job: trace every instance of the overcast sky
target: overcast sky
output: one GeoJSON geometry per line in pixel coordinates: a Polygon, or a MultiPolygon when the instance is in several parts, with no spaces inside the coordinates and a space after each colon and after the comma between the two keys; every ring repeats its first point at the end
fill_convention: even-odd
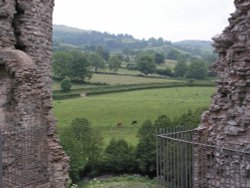
{"type": "Polygon", "coordinates": [[[87,30],[106,31],[115,34],[122,33],[130,34],[139,39],[153,37],[157,38],[162,37],[166,40],[177,41],[187,39],[196,39],[209,40],[214,36],[221,33],[224,28],[228,25],[228,19],[231,13],[233,13],[235,9],[233,4],[233,0],[55,0],[54,17],[54,24],[61,24],[87,30]]]}

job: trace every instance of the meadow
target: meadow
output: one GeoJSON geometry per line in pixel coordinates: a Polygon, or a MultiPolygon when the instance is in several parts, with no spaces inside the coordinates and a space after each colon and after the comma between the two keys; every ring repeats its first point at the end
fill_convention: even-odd
{"type": "Polygon", "coordinates": [[[91,123],[93,127],[97,128],[101,132],[105,142],[107,144],[112,137],[117,138],[123,138],[131,144],[136,144],[137,142],[136,134],[139,127],[147,118],[153,121],[160,115],[165,114],[172,118],[178,117],[190,109],[193,110],[200,108],[207,108],[210,102],[210,97],[216,89],[213,87],[178,87],[176,88],[171,88],[153,89],[107,94],[78,98],[56,101],[54,101],[54,113],[58,120],[58,125],[59,132],[64,127],[69,125],[73,119],[81,117],[87,118],[91,123]],[[131,121],[137,121],[137,125],[131,125],[131,121]],[[118,123],[122,123],[122,126],[117,126],[118,123]]]}
{"type": "Polygon", "coordinates": [[[82,188],[129,188],[155,188],[157,187],[156,180],[151,180],[151,179],[139,176],[124,175],[124,176],[111,177],[103,179],[94,179],[85,183],[80,184],[79,187],[82,188]]]}

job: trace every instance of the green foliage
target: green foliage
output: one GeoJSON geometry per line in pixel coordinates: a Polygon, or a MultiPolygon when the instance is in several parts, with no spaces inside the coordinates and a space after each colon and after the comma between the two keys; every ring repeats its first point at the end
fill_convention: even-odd
{"type": "Polygon", "coordinates": [[[176,77],[185,77],[187,73],[188,69],[188,67],[186,63],[187,62],[182,61],[178,61],[174,69],[174,73],[176,77]]]}
{"type": "Polygon", "coordinates": [[[100,58],[101,57],[106,61],[108,61],[110,55],[108,51],[106,49],[105,50],[103,46],[98,46],[96,50],[96,53],[99,54],[100,58]]]}
{"type": "Polygon", "coordinates": [[[90,53],[88,56],[88,60],[92,67],[94,67],[94,71],[97,72],[99,68],[100,69],[105,68],[105,63],[101,56],[99,54],[95,53],[90,53]]]}
{"type": "Polygon", "coordinates": [[[154,58],[155,65],[156,64],[163,64],[165,61],[165,55],[162,53],[155,53],[154,58]]]}
{"type": "Polygon", "coordinates": [[[54,77],[62,79],[63,78],[67,76],[68,77],[72,80],[83,80],[87,77],[89,78],[91,77],[91,73],[89,69],[90,65],[86,59],[86,55],[81,52],[82,51],[73,50],[71,51],[59,52],[55,52],[53,55],[53,63],[52,65],[54,77]]]}
{"type": "Polygon", "coordinates": [[[69,53],[67,52],[57,52],[53,54],[53,61],[52,65],[53,73],[55,77],[63,79],[64,78],[67,76],[69,77],[70,75],[70,67],[71,57],[69,53]]]}
{"type": "Polygon", "coordinates": [[[116,140],[112,138],[108,146],[106,147],[105,152],[105,159],[104,163],[105,169],[106,172],[119,174],[122,173],[132,173],[135,169],[136,164],[135,162],[134,153],[134,149],[131,145],[130,147],[127,142],[123,139],[116,140]]]}
{"type": "Polygon", "coordinates": [[[62,81],[61,83],[61,87],[62,91],[66,92],[70,91],[70,90],[72,86],[72,84],[70,78],[66,76],[62,81]]]}
{"type": "Polygon", "coordinates": [[[117,72],[118,70],[121,66],[121,61],[119,57],[117,56],[111,56],[109,59],[108,64],[109,62],[109,69],[114,72],[117,72]]]}
{"type": "Polygon", "coordinates": [[[200,60],[196,60],[192,62],[191,61],[190,67],[189,65],[187,77],[189,78],[200,79],[198,80],[205,79],[207,77],[208,71],[207,66],[204,61],[200,60]]]}
{"type": "Polygon", "coordinates": [[[173,76],[172,70],[168,67],[165,69],[157,69],[156,72],[157,74],[165,76],[169,76],[169,77],[173,76]]]}
{"type": "Polygon", "coordinates": [[[167,128],[172,126],[173,124],[171,120],[168,116],[164,115],[160,115],[157,120],[153,124],[150,120],[146,120],[142,125],[138,131],[138,134],[139,142],[136,149],[136,157],[138,165],[139,172],[153,177],[156,173],[156,130],[162,128],[167,128]]]}
{"type": "Polygon", "coordinates": [[[138,58],[137,61],[137,69],[146,75],[151,74],[149,73],[154,73],[156,69],[156,66],[154,62],[152,57],[148,56],[142,56],[138,58]]]}
{"type": "Polygon", "coordinates": [[[148,120],[144,122],[138,132],[139,142],[136,149],[136,157],[138,165],[139,172],[143,174],[151,175],[155,174],[156,170],[156,144],[155,131],[156,131],[155,127],[152,123],[152,122],[148,120]]]}
{"type": "Polygon", "coordinates": [[[200,119],[201,115],[206,109],[207,108],[200,108],[198,109],[197,109],[193,111],[189,109],[188,111],[184,113],[178,118],[174,119],[173,124],[178,127],[185,127],[186,130],[189,130],[197,127],[200,123],[200,119]]]}
{"type": "Polygon", "coordinates": [[[179,55],[180,55],[180,52],[178,50],[171,48],[173,49],[169,50],[166,56],[168,59],[177,60],[179,55]]]}
{"type": "Polygon", "coordinates": [[[101,130],[106,146],[112,137],[117,139],[124,138],[130,144],[136,145],[138,142],[138,138],[136,137],[136,133],[139,126],[131,126],[131,122],[136,119],[139,125],[147,119],[155,120],[161,114],[166,114],[171,118],[178,117],[189,109],[205,108],[209,105],[211,95],[214,93],[214,86],[212,87],[177,87],[157,89],[139,90],[130,92],[126,92],[106,94],[86,97],[87,98],[78,98],[56,101],[54,101],[54,112],[58,120],[59,130],[63,129],[68,126],[69,126],[72,120],[78,117],[85,117],[90,121],[95,128],[101,130]],[[120,121],[124,124],[124,128],[116,128],[116,124],[120,121]]]}
{"type": "Polygon", "coordinates": [[[154,124],[155,124],[156,129],[167,128],[172,127],[170,126],[174,126],[174,124],[170,118],[171,117],[169,117],[166,115],[161,115],[156,119],[154,124]]]}
{"type": "Polygon", "coordinates": [[[60,136],[61,143],[65,151],[70,158],[70,176],[73,181],[78,181],[80,177],[79,174],[87,165],[91,167],[92,171],[95,167],[95,163],[96,165],[99,161],[102,153],[102,138],[99,132],[98,132],[92,128],[88,120],[84,118],[77,118],[72,121],[70,126],[64,128],[60,136]]]}

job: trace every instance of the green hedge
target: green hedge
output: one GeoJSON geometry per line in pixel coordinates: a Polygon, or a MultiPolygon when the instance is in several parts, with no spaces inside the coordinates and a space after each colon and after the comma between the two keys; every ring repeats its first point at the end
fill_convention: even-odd
{"type": "Polygon", "coordinates": [[[149,84],[129,85],[106,86],[100,87],[90,88],[78,89],[70,90],[72,91],[66,93],[61,91],[54,91],[53,94],[53,99],[55,100],[59,100],[71,98],[80,97],[82,92],[83,93],[87,96],[94,95],[111,93],[120,92],[132,91],[137,90],[148,89],[161,88],[180,87],[211,87],[215,86],[215,83],[211,82],[176,82],[172,83],[167,83],[149,84]]]}

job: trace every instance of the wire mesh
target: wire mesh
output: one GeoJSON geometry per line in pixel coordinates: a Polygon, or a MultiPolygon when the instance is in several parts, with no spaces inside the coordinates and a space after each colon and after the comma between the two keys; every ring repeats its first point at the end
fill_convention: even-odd
{"type": "Polygon", "coordinates": [[[41,127],[39,128],[35,128],[21,129],[1,132],[1,159],[1,169],[0,176],[2,173],[0,186],[4,188],[33,188],[39,185],[42,185],[48,182],[49,177],[48,176],[48,151],[46,147],[47,145],[47,131],[46,127],[41,127]]]}
{"type": "Polygon", "coordinates": [[[157,167],[158,187],[161,188],[231,188],[250,188],[250,152],[239,151],[207,144],[204,142],[197,142],[197,140],[193,130],[184,131],[179,128],[173,128],[169,129],[159,129],[157,137],[157,167]]]}

